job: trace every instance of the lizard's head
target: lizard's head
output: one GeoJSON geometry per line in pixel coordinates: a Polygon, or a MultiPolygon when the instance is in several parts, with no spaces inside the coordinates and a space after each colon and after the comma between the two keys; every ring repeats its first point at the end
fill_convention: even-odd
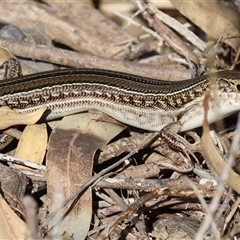
{"type": "Polygon", "coordinates": [[[217,77],[218,86],[219,90],[223,93],[226,93],[230,96],[227,96],[231,98],[234,96],[238,98],[240,101],[240,71],[224,71],[223,73],[219,72],[218,79],[217,77]]]}

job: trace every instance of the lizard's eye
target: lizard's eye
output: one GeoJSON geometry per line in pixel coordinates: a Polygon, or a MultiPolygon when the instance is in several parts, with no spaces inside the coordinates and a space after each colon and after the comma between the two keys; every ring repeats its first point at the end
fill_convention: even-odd
{"type": "Polygon", "coordinates": [[[240,93],[240,84],[236,84],[236,88],[240,93]]]}

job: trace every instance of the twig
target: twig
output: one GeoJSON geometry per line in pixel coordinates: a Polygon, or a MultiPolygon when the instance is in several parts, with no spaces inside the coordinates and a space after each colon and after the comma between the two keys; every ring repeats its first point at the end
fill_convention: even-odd
{"type": "Polygon", "coordinates": [[[74,67],[95,68],[111,70],[119,71],[152,78],[167,80],[174,80],[188,78],[187,72],[183,72],[182,70],[177,70],[171,69],[171,71],[168,69],[162,69],[149,64],[139,64],[123,60],[118,60],[111,58],[102,57],[88,54],[75,52],[61,49],[53,47],[51,48],[46,46],[33,44],[29,42],[24,42],[18,41],[11,39],[0,37],[0,45],[8,49],[15,55],[23,57],[31,58],[62,65],[74,67]]]}
{"type": "Polygon", "coordinates": [[[30,161],[18,158],[4,154],[0,153],[0,159],[3,161],[11,162],[14,163],[29,167],[35,169],[37,169],[41,171],[45,171],[46,169],[46,167],[40,164],[35,163],[30,161]]]}

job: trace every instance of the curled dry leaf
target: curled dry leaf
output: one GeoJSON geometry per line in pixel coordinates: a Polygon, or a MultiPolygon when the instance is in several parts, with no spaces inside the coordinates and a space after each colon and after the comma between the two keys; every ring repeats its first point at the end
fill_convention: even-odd
{"type": "Polygon", "coordinates": [[[233,9],[224,5],[218,1],[214,0],[210,1],[202,0],[170,0],[174,7],[177,9],[185,16],[189,19],[206,33],[210,36],[216,39],[223,38],[223,42],[229,45],[237,52],[239,48],[240,44],[239,38],[236,38],[236,34],[238,37],[240,34],[240,17],[238,13],[233,9]],[[234,36],[234,38],[230,38],[234,36]]]}
{"type": "MultiPolygon", "coordinates": [[[[204,115],[203,130],[203,134],[201,138],[201,143],[203,155],[205,159],[208,163],[216,172],[220,177],[222,173],[225,168],[226,168],[227,164],[219,154],[213,143],[210,135],[209,126],[207,120],[208,101],[210,93],[208,92],[207,91],[204,100],[204,115]]],[[[229,169],[228,176],[228,178],[226,182],[229,187],[230,187],[239,194],[240,194],[240,184],[239,186],[240,179],[240,175],[239,175],[231,169],[229,169]]]]}
{"type": "MultiPolygon", "coordinates": [[[[92,169],[96,150],[100,149],[104,146],[113,138],[122,131],[123,127],[109,123],[97,122],[91,119],[87,113],[80,113],[80,114],[64,117],[57,127],[53,131],[50,137],[48,151],[46,159],[47,173],[47,188],[48,196],[51,201],[51,205],[49,208],[51,214],[64,200],[69,198],[79,188],[92,176],[92,169]]],[[[54,230],[60,234],[66,231],[69,235],[74,236],[74,239],[85,239],[89,229],[92,217],[92,196],[91,189],[88,189],[73,206],[68,205],[51,220],[49,228],[54,226],[54,230]],[[63,213],[66,213],[66,215],[59,225],[55,226],[59,219],[61,219],[63,213]]]]}
{"type": "Polygon", "coordinates": [[[1,118],[0,125],[0,129],[5,129],[11,126],[18,125],[23,125],[34,124],[40,119],[47,108],[46,107],[42,107],[39,109],[33,112],[27,113],[20,113],[10,109],[6,107],[1,107],[0,110],[0,120],[1,118]]]}

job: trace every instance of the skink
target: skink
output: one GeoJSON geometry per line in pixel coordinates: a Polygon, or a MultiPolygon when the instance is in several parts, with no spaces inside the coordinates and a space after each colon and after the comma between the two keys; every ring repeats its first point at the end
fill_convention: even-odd
{"type": "Polygon", "coordinates": [[[179,127],[178,131],[186,131],[201,126],[203,118],[203,114],[202,101],[205,90],[209,87],[212,91],[212,95],[208,117],[210,123],[218,120],[240,110],[240,94],[238,90],[240,85],[240,73],[236,71],[224,71],[187,80],[179,81],[162,81],[123,73],[104,70],[90,69],[68,69],[66,70],[58,70],[17,77],[10,80],[4,80],[0,82],[0,107],[7,106],[19,112],[29,112],[34,111],[42,106],[46,106],[49,110],[45,120],[50,120],[71,114],[91,109],[101,111],[108,115],[125,124],[150,131],[159,131],[165,126],[172,123],[177,123],[179,127]]]}

